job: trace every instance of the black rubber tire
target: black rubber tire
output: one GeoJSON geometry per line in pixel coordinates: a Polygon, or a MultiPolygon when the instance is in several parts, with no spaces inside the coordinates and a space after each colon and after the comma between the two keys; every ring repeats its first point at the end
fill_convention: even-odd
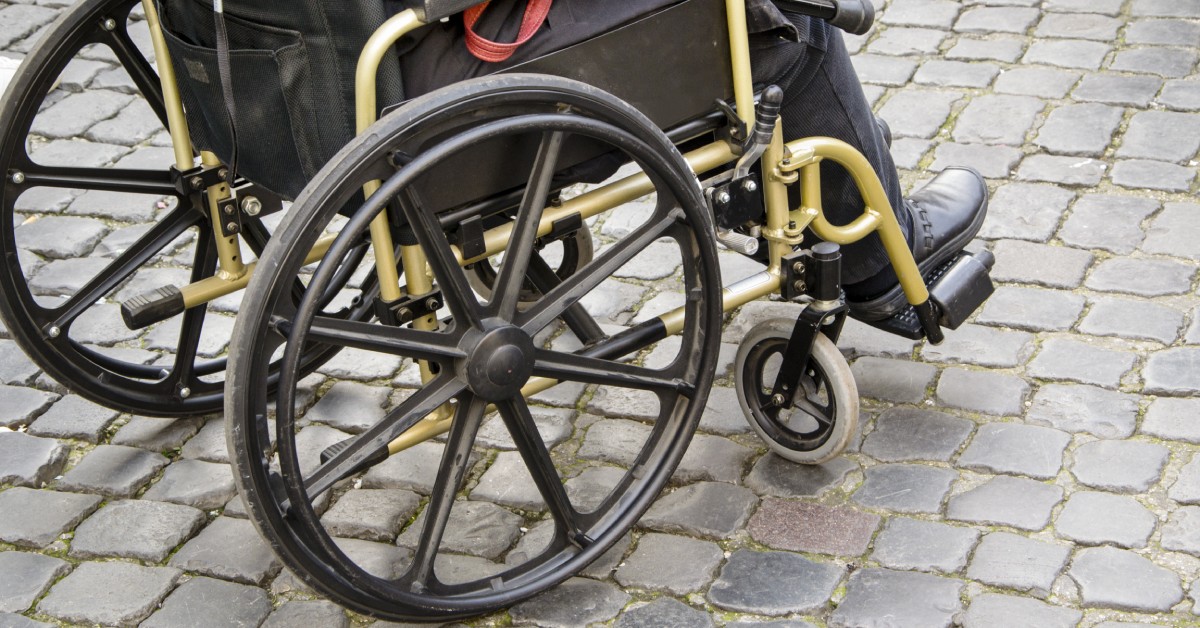
{"type": "MultiPolygon", "coordinates": [[[[225,358],[205,359],[195,353],[210,309],[196,306],[183,315],[179,333],[167,353],[176,357],[146,365],[73,339],[72,324],[84,313],[107,325],[124,326],[113,304],[125,281],[139,270],[157,264],[155,257],[171,248],[176,236],[191,232],[197,237],[190,281],[211,276],[217,267],[206,202],[202,195],[183,196],[173,188],[170,169],[138,170],[99,167],[64,170],[37,164],[28,154],[27,141],[33,121],[66,65],[87,45],[108,45],[161,120],[165,119],[158,77],[129,34],[130,25],[145,29],[145,22],[130,18],[130,11],[142,4],[137,0],[85,0],[66,10],[27,56],[0,103],[0,221],[0,254],[7,262],[0,266],[0,314],[13,338],[41,369],[72,391],[106,407],[146,416],[176,417],[218,412],[223,406],[225,358]],[[51,306],[38,300],[30,287],[31,272],[21,264],[16,207],[17,198],[28,189],[48,187],[133,192],[176,199],[176,208],[165,212],[151,230],[105,267],[64,306],[51,306]],[[17,171],[24,181],[13,181],[17,171]]],[[[269,234],[259,220],[245,220],[247,241],[260,250],[269,234]]],[[[333,355],[326,351],[308,355],[305,368],[311,370],[333,355]]]]}
{"type": "MultiPolygon", "coordinates": [[[[514,74],[466,81],[423,96],[390,113],[345,148],[304,191],[263,256],[235,328],[226,411],[230,452],[250,517],[287,567],[308,585],[356,611],[396,621],[444,621],[482,614],[522,600],[573,576],[622,537],[650,505],[677,466],[700,419],[716,365],[721,315],[721,288],[712,225],[695,178],[669,140],[636,110],[612,96],[578,82],[546,76],[514,74]],[[410,202],[403,211],[426,252],[451,315],[438,332],[417,332],[406,328],[360,327],[337,334],[331,326],[308,316],[304,301],[295,314],[277,312],[287,285],[302,268],[302,254],[359,186],[375,177],[386,178],[377,199],[407,198],[408,183],[441,158],[494,135],[523,132],[541,137],[541,152],[553,150],[556,132],[579,133],[600,133],[635,156],[657,184],[659,204],[622,247],[616,243],[531,308],[515,306],[523,271],[501,271],[495,303],[480,304],[451,254],[435,216],[410,202]],[[659,413],[631,464],[594,512],[580,514],[563,490],[561,464],[579,464],[574,454],[550,456],[517,389],[524,379],[480,379],[473,368],[492,373],[495,355],[521,352],[533,374],[545,374],[547,359],[582,362],[580,357],[523,344],[574,301],[557,297],[593,287],[665,233],[678,245],[688,295],[681,346],[671,364],[660,370],[626,365],[603,354],[588,363],[607,375],[554,371],[560,379],[612,381],[611,372],[638,373],[659,398],[659,413]],[[295,376],[284,368],[276,408],[278,456],[269,460],[258,418],[268,409],[260,385],[266,371],[263,347],[266,336],[286,337],[284,359],[292,355],[291,347],[319,335],[321,342],[347,342],[352,330],[356,348],[382,350],[385,338],[396,355],[432,354],[441,374],[360,435],[337,457],[323,465],[296,445],[295,376]],[[459,411],[444,445],[441,466],[424,512],[440,525],[414,528],[421,536],[410,564],[389,580],[374,576],[338,546],[318,515],[327,495],[337,498],[349,479],[379,460],[370,457],[397,434],[452,399],[459,411]],[[497,575],[450,585],[442,582],[433,564],[447,520],[476,446],[475,435],[488,401],[496,405],[542,497],[556,532],[545,548],[518,555],[525,560],[497,575]],[[391,177],[380,171],[393,149],[430,127],[444,130],[391,177]]],[[[367,202],[342,229],[342,238],[355,238],[386,204],[367,202]]],[[[519,213],[513,233],[522,233],[522,217],[542,210],[532,207],[519,213]]],[[[339,243],[334,244],[323,263],[339,264],[339,243]]],[[[325,271],[318,267],[309,288],[319,288],[325,271]]],[[[654,343],[666,333],[648,325],[654,343]]],[[[600,343],[601,352],[619,345],[600,343]]]]}
{"type": "Polygon", "coordinates": [[[805,395],[803,403],[807,410],[797,407],[790,408],[788,420],[780,420],[780,409],[772,406],[770,398],[780,360],[793,331],[795,322],[783,319],[771,319],[754,327],[739,346],[735,361],[736,390],[740,406],[750,425],[774,453],[791,461],[803,464],[820,464],[840,455],[845,449],[857,428],[859,414],[859,397],[853,375],[845,359],[835,345],[823,334],[816,334],[808,366],[803,373],[797,395],[805,395]],[[818,414],[824,425],[811,417],[818,414]]]}

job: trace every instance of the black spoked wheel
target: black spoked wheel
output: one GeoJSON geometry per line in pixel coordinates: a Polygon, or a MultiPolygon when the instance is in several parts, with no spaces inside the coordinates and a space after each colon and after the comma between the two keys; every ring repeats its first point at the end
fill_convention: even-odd
{"type": "MultiPolygon", "coordinates": [[[[721,311],[719,273],[711,231],[694,176],[665,136],[626,103],[586,85],[550,76],[513,75],[468,81],[425,96],[390,114],[349,145],[305,191],[263,255],[262,265],[274,271],[254,277],[235,330],[227,413],[231,449],[250,515],[285,563],[308,585],[361,612],[396,620],[445,620],[481,614],[516,602],[573,576],[619,539],[651,503],[675,469],[699,420],[714,373],[721,311]],[[303,268],[303,252],[364,182],[383,178],[382,189],[352,215],[312,278],[309,290],[318,292],[380,211],[423,247],[444,308],[435,330],[341,322],[318,315],[308,296],[292,309],[286,290],[303,268]],[[555,172],[594,153],[620,151],[642,167],[657,201],[640,225],[565,277],[556,278],[536,248],[539,224],[561,208],[546,206],[555,172]],[[433,378],[394,397],[384,417],[351,436],[300,415],[294,348],[313,341],[427,361],[433,378]],[[461,210],[432,204],[430,182],[467,155],[480,170],[499,165],[478,160],[495,145],[524,190],[505,236],[506,252],[485,302],[473,290],[458,253],[470,243],[448,233],[442,218],[461,210]],[[667,329],[659,320],[619,330],[612,319],[598,322],[591,312],[634,284],[612,290],[614,272],[640,264],[674,264],[684,307],[677,319],[682,343],[660,343],[667,329]],[[609,408],[638,405],[638,418],[576,417],[573,412],[540,408],[520,392],[543,381],[588,389],[592,400],[610,399],[609,408]],[[257,428],[268,407],[259,385],[266,375],[266,358],[280,341],[285,363],[276,410],[275,456],[257,428]],[[364,499],[404,514],[396,526],[367,532],[342,522],[343,507],[364,499]],[[438,410],[452,415],[444,442],[429,440],[382,460],[386,444],[427,427],[438,410]],[[546,279],[554,285],[518,308],[526,276],[546,279]]],[[[587,194],[567,201],[563,208],[582,207],[587,194]]]]}
{"type": "Polygon", "coordinates": [[[791,461],[806,464],[819,464],[837,456],[845,449],[857,427],[859,402],[855,381],[847,363],[834,344],[822,333],[816,336],[809,361],[802,373],[800,384],[791,400],[781,405],[773,397],[773,389],[794,325],[791,320],[771,319],[756,326],[740,344],[735,363],[736,388],[740,405],[751,426],[775,453],[791,461]]]}
{"type": "MultiPolygon", "coordinates": [[[[585,227],[581,227],[572,233],[549,243],[538,250],[539,254],[554,270],[558,281],[564,280],[592,260],[594,253],[593,234],[585,227]]],[[[471,265],[472,273],[468,274],[468,279],[475,290],[485,299],[490,299],[499,268],[503,256],[496,260],[484,260],[471,265]]],[[[520,303],[531,303],[536,301],[541,294],[535,281],[531,278],[525,281],[520,296],[520,303]]]]}
{"type": "MultiPolygon", "coordinates": [[[[171,179],[172,153],[166,131],[165,107],[147,27],[137,0],[86,0],[66,11],[26,58],[0,105],[0,249],[7,263],[0,265],[0,313],[14,339],[41,368],[70,389],[104,406],[151,416],[181,416],[219,411],[223,399],[226,341],[232,327],[237,295],[208,307],[196,307],[144,330],[130,330],[121,319],[119,304],[126,299],[168,285],[178,286],[211,277],[218,266],[204,194],[179,194],[171,179]]],[[[243,238],[251,253],[263,250],[270,232],[261,220],[247,219],[243,238]]],[[[321,361],[310,353],[309,366],[321,361]]]]}

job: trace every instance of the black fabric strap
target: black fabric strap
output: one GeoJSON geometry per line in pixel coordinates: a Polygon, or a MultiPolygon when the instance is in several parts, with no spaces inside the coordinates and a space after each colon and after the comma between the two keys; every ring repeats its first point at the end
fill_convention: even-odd
{"type": "Polygon", "coordinates": [[[232,186],[236,174],[238,155],[238,145],[235,121],[236,117],[236,104],[233,96],[232,77],[228,38],[223,7],[223,0],[214,0],[213,8],[214,12],[217,57],[219,78],[229,126],[229,131],[232,145],[230,161],[228,165],[227,182],[232,186]]]}

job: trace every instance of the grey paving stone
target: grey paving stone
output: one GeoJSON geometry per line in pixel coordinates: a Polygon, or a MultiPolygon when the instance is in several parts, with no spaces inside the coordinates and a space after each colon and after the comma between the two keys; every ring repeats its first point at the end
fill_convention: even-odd
{"type": "Polygon", "coordinates": [[[852,63],[861,81],[865,83],[889,86],[903,86],[912,78],[918,63],[908,59],[870,54],[860,54],[852,57],[852,63]]]}
{"type": "Polygon", "coordinates": [[[773,454],[769,453],[758,460],[745,480],[745,484],[759,494],[781,497],[819,496],[841,484],[849,473],[858,469],[858,465],[844,457],[835,458],[820,465],[802,465],[791,462],[773,454]]]}
{"type": "Polygon", "coordinates": [[[624,611],[613,624],[615,628],[707,628],[715,625],[710,615],[672,598],[659,598],[647,604],[624,611]]]}
{"type": "Polygon", "coordinates": [[[1092,253],[1070,248],[1025,242],[1014,240],[1002,240],[997,242],[993,248],[996,259],[996,264],[991,274],[996,281],[1033,284],[1056,288],[1074,288],[1079,286],[1093,260],[1092,253]]]}
{"type": "Polygon", "coordinates": [[[1059,430],[1016,423],[989,423],[980,427],[971,443],[957,461],[959,467],[994,473],[1006,473],[1023,475],[1037,479],[1051,479],[1057,475],[1062,466],[1063,453],[1072,439],[1068,434],[1059,430]]]}
{"type": "Polygon", "coordinates": [[[621,586],[663,591],[679,596],[699,590],[711,582],[723,557],[723,550],[715,543],[671,535],[650,533],[641,537],[635,550],[616,570],[614,578],[621,586]]]}
{"type": "Polygon", "coordinates": [[[879,109],[879,115],[887,121],[892,130],[894,137],[900,138],[904,137],[931,138],[935,136],[948,119],[954,104],[964,96],[960,92],[950,91],[914,90],[902,90],[894,95],[879,109]]]}
{"type": "Polygon", "coordinates": [[[882,32],[879,37],[872,41],[869,48],[872,53],[900,56],[918,54],[931,54],[937,52],[941,43],[948,36],[945,32],[935,29],[898,27],[888,29],[882,32]]]}
{"type": "Polygon", "coordinates": [[[744,527],[759,500],[749,489],[729,484],[713,482],[699,482],[675,490],[662,496],[639,521],[639,526],[666,532],[678,532],[706,538],[728,538],[744,527]]]}
{"type": "Polygon", "coordinates": [[[343,349],[332,359],[320,367],[319,372],[334,378],[361,381],[369,381],[391,378],[401,367],[404,358],[385,354],[354,349],[343,349]]]}
{"type": "Polygon", "coordinates": [[[163,601],[161,608],[140,625],[149,628],[172,628],[217,626],[246,627],[258,626],[271,613],[272,607],[270,596],[262,589],[203,577],[196,577],[182,584],[163,601]]]}
{"type": "Polygon", "coordinates": [[[1086,103],[1074,105],[1065,105],[1052,111],[1038,133],[1034,143],[1050,152],[1058,154],[1095,157],[1102,156],[1112,140],[1115,132],[1123,119],[1123,109],[1101,104],[1086,103]]]}
{"type": "MultiPolygon", "coordinates": [[[[0,612],[20,613],[26,611],[49,588],[51,584],[71,570],[72,565],[58,558],[31,553],[12,551],[2,551],[0,555],[0,612]]],[[[2,617],[0,615],[0,625],[6,625],[2,617]]]]}
{"type": "Polygon", "coordinates": [[[34,294],[46,296],[67,296],[75,294],[82,289],[85,283],[97,275],[107,265],[107,261],[99,258],[74,258],[76,259],[54,260],[40,266],[30,279],[29,284],[31,290],[34,294]]]}
{"type": "Polygon", "coordinates": [[[420,503],[420,496],[408,491],[393,489],[355,489],[344,493],[320,519],[331,535],[346,538],[357,538],[370,541],[391,542],[395,539],[404,523],[412,517],[420,503]]]}
{"type": "Polygon", "coordinates": [[[1116,155],[1123,158],[1148,159],[1181,163],[1191,159],[1200,147],[1200,124],[1192,114],[1162,111],[1145,111],[1136,114],[1131,121],[1116,155]]]}
{"type": "Polygon", "coordinates": [[[6,48],[34,32],[41,26],[50,22],[57,16],[58,12],[46,7],[22,4],[0,7],[0,21],[3,25],[0,29],[0,47],[6,48]]]}
{"type": "Polygon", "coordinates": [[[1080,40],[1046,40],[1033,42],[1022,59],[1025,64],[1043,64],[1061,67],[1074,68],[1086,70],[1098,70],[1105,58],[1111,50],[1111,46],[1104,43],[1080,40]]]}
{"type": "MultiPolygon", "coordinates": [[[[535,406],[530,406],[529,410],[543,442],[550,448],[556,447],[571,436],[573,428],[572,420],[575,414],[573,410],[535,406]]],[[[486,419],[477,436],[478,441],[486,447],[505,450],[515,450],[516,447],[500,416],[496,415],[486,419]]]]}
{"type": "Polygon", "coordinates": [[[585,512],[598,508],[622,480],[626,474],[626,469],[608,466],[598,466],[585,469],[574,477],[566,481],[565,488],[568,497],[576,508],[585,512]]]}
{"type": "Polygon", "coordinates": [[[1020,150],[1011,147],[974,144],[943,143],[938,146],[933,163],[929,167],[930,171],[939,172],[951,166],[965,166],[973,168],[986,178],[1006,179],[1011,175],[1012,170],[1023,156],[1020,150]]]}
{"type": "Polygon", "coordinates": [[[798,555],[784,552],[758,552],[740,548],[730,556],[708,593],[709,601],[720,608],[735,611],[774,616],[797,613],[812,613],[824,608],[835,587],[842,578],[843,570],[835,565],[814,562],[798,555]]]}
{"type": "Polygon", "coordinates": [[[948,628],[961,607],[959,596],[963,586],[961,581],[921,573],[899,572],[884,569],[868,568],[854,572],[849,579],[845,598],[830,617],[829,626],[842,628],[876,625],[878,618],[887,617],[890,625],[899,628],[937,627],[948,628]]]}
{"type": "Polygon", "coordinates": [[[865,480],[853,496],[853,500],[862,506],[891,512],[914,513],[938,513],[958,474],[951,470],[923,465],[885,464],[868,468],[865,472],[865,480]]]}
{"type": "Polygon", "coordinates": [[[1194,367],[1200,357],[1200,348],[1188,347],[1181,347],[1157,352],[1151,355],[1143,372],[1145,383],[1144,392],[1151,394],[1164,394],[1169,395],[1192,394],[1200,390],[1200,372],[1194,367]]]}
{"type": "Polygon", "coordinates": [[[1154,218],[1147,232],[1146,238],[1142,245],[1142,250],[1148,253],[1156,253],[1196,260],[1200,260],[1200,246],[1191,238],[1187,238],[1186,234],[1200,228],[1200,205],[1184,203],[1167,203],[1161,213],[1154,218]]]}
{"type": "Polygon", "coordinates": [[[1070,496],[1055,522],[1055,528],[1058,536],[1082,545],[1095,545],[1110,544],[1127,548],[1143,548],[1156,527],[1158,520],[1155,515],[1131,497],[1091,491],[1078,491],[1070,496]]]}
{"type": "Polygon", "coordinates": [[[842,556],[859,556],[866,551],[869,543],[880,522],[880,516],[859,511],[851,507],[833,506],[797,501],[774,499],[765,499],[759,509],[749,522],[748,529],[754,539],[770,547],[784,550],[842,556]],[[795,521],[805,521],[810,525],[796,526],[795,521]]]}
{"type": "Polygon", "coordinates": [[[981,62],[970,62],[936,59],[924,61],[911,80],[915,83],[943,87],[959,87],[984,88],[991,84],[1000,71],[998,65],[981,62]]]}
{"type": "Polygon", "coordinates": [[[178,569],[159,567],[147,567],[121,562],[85,562],[53,587],[48,595],[38,603],[37,612],[69,622],[128,625],[139,622],[151,613],[180,579],[181,573],[178,569]]]}
{"type": "Polygon", "coordinates": [[[1133,252],[1142,241],[1145,236],[1140,227],[1140,223],[1159,208],[1159,203],[1152,198],[1105,195],[1085,195],[1075,205],[1070,216],[1059,233],[1059,237],[1067,244],[1082,248],[1097,248],[1124,255],[1133,252]]]}
{"type": "Polygon", "coordinates": [[[733,622],[726,624],[726,628],[817,628],[816,625],[806,621],[797,619],[784,619],[773,621],[743,621],[733,622]]]}
{"type": "Polygon", "coordinates": [[[1148,301],[1117,298],[1102,298],[1095,301],[1090,311],[1079,326],[1081,332],[1093,335],[1152,340],[1165,344],[1172,344],[1179,335],[1184,323],[1184,313],[1171,307],[1148,301]]]}
{"type": "Polygon", "coordinates": [[[518,622],[528,622],[541,626],[566,628],[610,620],[615,617],[630,600],[630,596],[611,584],[583,578],[572,578],[557,587],[513,607],[508,613],[518,622]]]}
{"type": "Polygon", "coordinates": [[[937,372],[936,366],[906,361],[869,357],[857,359],[851,368],[861,396],[902,403],[917,403],[925,398],[927,388],[932,382],[937,372]]]}
{"type": "Polygon", "coordinates": [[[975,427],[971,421],[950,416],[939,412],[906,408],[893,408],[883,413],[876,420],[876,427],[867,437],[862,449],[865,453],[883,462],[896,462],[921,460],[948,461],[966,440],[975,427]]]}
{"type": "Polygon", "coordinates": [[[656,395],[647,391],[622,388],[603,387],[595,391],[585,410],[591,413],[603,416],[636,418],[652,421],[659,415],[660,405],[656,395]]]}
{"type": "Polygon", "coordinates": [[[0,626],[7,628],[54,628],[54,624],[31,620],[21,615],[4,612],[0,612],[0,626]]]}
{"type": "Polygon", "coordinates": [[[1139,432],[1147,435],[1195,444],[1200,443],[1200,399],[1184,399],[1158,398],[1153,401],[1147,410],[1139,432]]]}
{"type": "MultiPolygon", "coordinates": [[[[35,149],[30,155],[38,163],[46,165],[67,167],[72,166],[78,167],[101,166],[110,163],[129,151],[127,147],[116,145],[96,143],[76,140],[53,140],[35,149]]],[[[94,191],[84,192],[84,195],[115,194],[94,191]]]]}
{"type": "Polygon", "coordinates": [[[954,128],[953,137],[955,141],[967,143],[980,143],[1018,145],[1022,144],[1037,115],[1045,106],[1043,102],[1035,97],[1007,95],[984,95],[973,99],[961,113],[954,128]]]}
{"type": "Polygon", "coordinates": [[[981,535],[977,530],[934,522],[892,516],[874,542],[874,550],[870,557],[885,567],[901,570],[936,571],[947,573],[959,573],[966,565],[969,554],[981,535]]]}
{"type": "Polygon", "coordinates": [[[974,597],[962,619],[962,627],[967,628],[984,628],[996,626],[1017,625],[1037,626],[1041,628],[1071,628],[1077,625],[1084,615],[1080,611],[1059,606],[1054,606],[1031,599],[1013,596],[986,593],[974,597]]]}
{"type": "Polygon", "coordinates": [[[748,462],[757,452],[726,438],[698,433],[693,438],[673,476],[676,481],[685,482],[704,480],[737,483],[743,476],[748,462]]]}
{"type": "Polygon", "coordinates": [[[1062,185],[1091,187],[1100,184],[1107,166],[1101,161],[1084,157],[1064,157],[1048,155],[1032,155],[1023,161],[1017,172],[1017,180],[1049,182],[1062,185]]]}
{"type": "Polygon", "coordinates": [[[76,395],[66,395],[53,405],[27,428],[30,434],[42,436],[83,440],[93,443],[99,442],[106,429],[118,416],[117,412],[97,405],[76,395]]]}
{"type": "Polygon", "coordinates": [[[961,10],[960,3],[943,0],[898,0],[889,6],[887,11],[883,13],[880,19],[884,24],[895,25],[922,26],[944,29],[951,27],[961,10]]]}
{"type": "Polygon", "coordinates": [[[63,139],[78,136],[99,121],[115,116],[119,111],[133,100],[131,96],[104,90],[94,90],[70,95],[39,113],[32,125],[31,132],[45,137],[63,139]]]}
{"type": "Polygon", "coordinates": [[[189,506],[203,510],[218,509],[228,502],[237,492],[232,470],[229,465],[193,460],[179,460],[166,468],[161,479],[147,490],[143,495],[143,499],[174,503],[189,506]]]}
{"type": "Polygon", "coordinates": [[[52,259],[63,259],[87,255],[108,231],[107,226],[101,221],[88,218],[46,216],[31,222],[26,222],[15,230],[15,237],[20,246],[41,256],[52,259]]]}
{"type": "Polygon", "coordinates": [[[1176,3],[1169,0],[1135,0],[1131,7],[1133,16],[1177,17],[1190,18],[1200,17],[1200,8],[1184,3],[1176,3]]]}
{"type": "Polygon", "coordinates": [[[60,397],[55,394],[19,386],[11,386],[0,384],[0,426],[12,429],[22,426],[27,425],[54,403],[60,397]]]}
{"type": "Polygon", "coordinates": [[[1194,506],[1185,506],[1172,513],[1167,523],[1163,526],[1161,540],[1162,547],[1167,550],[1178,551],[1194,555],[1200,555],[1200,507],[1194,506]]]}
{"type": "Polygon", "coordinates": [[[71,449],[68,445],[56,440],[37,437],[18,432],[0,432],[0,484],[8,484],[36,488],[40,488],[60,473],[65,465],[71,449]]]}
{"type": "Polygon", "coordinates": [[[923,358],[934,361],[995,367],[1012,367],[1022,363],[1032,354],[1033,335],[1023,332],[1001,330],[989,327],[967,324],[956,330],[947,331],[945,341],[939,345],[925,345],[920,352],[923,358]]]}
{"type": "Polygon", "coordinates": [[[1144,107],[1148,105],[1163,86],[1163,80],[1148,76],[1133,76],[1114,74],[1099,73],[1086,75],[1071,96],[1077,100],[1100,102],[1127,106],[1144,107]]]}
{"type": "Polygon", "coordinates": [[[1182,20],[1135,20],[1130,23],[1125,33],[1125,38],[1128,43],[1135,44],[1156,44],[1189,46],[1200,40],[1200,26],[1195,23],[1182,20]]]}
{"type": "Polygon", "coordinates": [[[1023,402],[1029,393],[1029,384],[1019,377],[990,371],[975,371],[958,368],[947,368],[940,378],[937,389],[937,399],[939,403],[952,407],[999,416],[1020,414],[1024,406],[1023,402]]]}
{"type": "Polygon", "coordinates": [[[78,526],[70,550],[70,556],[81,558],[106,557],[131,558],[151,563],[158,563],[164,560],[172,550],[194,534],[205,522],[204,513],[192,507],[142,500],[123,500],[106,505],[78,526]]]}
{"type": "Polygon", "coordinates": [[[1188,76],[1196,65],[1198,55],[1194,50],[1182,48],[1172,48],[1153,46],[1119,51],[1109,67],[1114,70],[1130,72],[1152,74],[1166,78],[1179,78],[1188,76]]]}
{"type": "Polygon", "coordinates": [[[371,468],[363,478],[362,488],[394,488],[410,490],[426,494],[432,489],[444,447],[436,443],[426,442],[389,457],[386,461],[371,468]]]}
{"type": "Polygon", "coordinates": [[[1039,13],[1036,9],[1017,7],[976,7],[964,11],[954,25],[954,30],[958,32],[979,33],[993,33],[997,32],[1022,34],[1037,21],[1039,13]]]}
{"type": "Polygon", "coordinates": [[[24,354],[14,341],[6,340],[0,340],[0,383],[19,386],[31,383],[40,371],[24,354]]]}
{"type": "Polygon", "coordinates": [[[162,453],[178,449],[189,439],[197,433],[204,422],[201,417],[190,417],[175,419],[168,419],[141,417],[133,417],[115,433],[110,443],[117,445],[123,445],[137,447],[162,453]]]}
{"type": "Polygon", "coordinates": [[[187,441],[181,449],[181,456],[186,459],[196,459],[210,462],[223,463],[228,463],[229,459],[225,437],[223,421],[219,419],[210,419],[200,429],[197,434],[187,441]]]}
{"type": "MultiPolygon", "coordinates": [[[[520,528],[523,524],[523,518],[491,503],[476,501],[457,501],[451,510],[441,545],[442,551],[462,553],[494,560],[510,547],[520,535],[520,528]]],[[[400,536],[396,543],[402,547],[415,548],[425,524],[425,520],[428,510],[424,510],[400,536]]]]}
{"type": "Polygon", "coordinates": [[[1158,98],[1158,102],[1171,109],[1185,111],[1195,111],[1200,109],[1200,81],[1190,80],[1172,80],[1166,82],[1158,98]]]}
{"type": "Polygon", "coordinates": [[[1041,387],[1034,397],[1027,419],[1032,424],[1051,426],[1069,432],[1087,432],[1102,438],[1125,438],[1133,434],[1138,415],[1138,396],[1087,386],[1049,384],[1041,387]]]}
{"type": "Polygon", "coordinates": [[[270,548],[262,539],[250,521],[219,516],[171,557],[168,565],[199,574],[260,586],[279,571],[280,563],[270,548]]]}
{"type": "Polygon", "coordinates": [[[480,479],[478,485],[470,492],[473,498],[527,510],[540,510],[545,508],[544,499],[534,483],[520,454],[516,452],[501,452],[492,464],[480,479]]]}
{"type": "Polygon", "coordinates": [[[1169,457],[1169,450],[1161,445],[1145,442],[1100,440],[1082,444],[1074,453],[1075,461],[1071,468],[1072,473],[1081,484],[1113,492],[1142,493],[1158,482],[1169,457]]]}
{"type": "Polygon", "coordinates": [[[987,584],[1029,593],[1040,598],[1047,597],[1055,580],[1066,565],[1070,552],[1070,546],[1066,544],[1043,542],[1004,532],[994,532],[984,536],[976,550],[967,571],[967,577],[987,584]]]}
{"type": "Polygon", "coordinates": [[[1056,186],[1042,184],[1010,183],[997,188],[990,201],[988,214],[981,232],[981,237],[992,239],[1006,238],[1030,240],[1045,242],[1052,237],[1075,194],[1056,186]]]}
{"type": "Polygon", "coordinates": [[[66,493],[17,487],[0,492],[0,540],[22,547],[43,548],[56,540],[58,536],[72,529],[98,507],[102,500],[100,496],[66,493]]]}
{"type": "Polygon", "coordinates": [[[699,426],[699,431],[728,436],[749,433],[751,429],[740,407],[735,389],[731,387],[714,386],[710,391],[705,410],[699,426]]]}
{"type": "Polygon", "coordinates": [[[294,600],[285,602],[270,614],[262,625],[262,628],[291,628],[295,626],[308,626],[314,628],[349,628],[350,623],[343,609],[334,603],[324,600],[294,600]]]}
{"type": "Polygon", "coordinates": [[[1042,530],[1050,521],[1051,510],[1062,500],[1063,488],[1031,480],[1006,476],[997,476],[978,487],[950,498],[946,515],[948,519],[998,525],[1005,525],[1024,530],[1042,530]]]}
{"type": "Polygon", "coordinates": [[[893,140],[891,151],[892,158],[897,168],[903,170],[915,170],[919,168],[924,156],[933,144],[930,140],[907,138],[898,138],[893,140]]]}
{"type": "Polygon", "coordinates": [[[593,459],[625,466],[631,465],[642,448],[651,435],[652,427],[643,423],[622,419],[603,419],[591,424],[577,455],[582,458],[593,459]]]}
{"type": "MultiPolygon", "coordinates": [[[[133,145],[145,141],[164,127],[143,98],[137,98],[121,110],[116,116],[93,125],[86,133],[86,138],[99,142],[133,145]]],[[[105,80],[110,81],[115,77],[108,76],[105,80]]]]}
{"type": "Polygon", "coordinates": [[[131,497],[169,462],[164,456],[137,448],[113,445],[100,445],[89,453],[74,467],[65,474],[56,486],[62,490],[97,493],[110,497],[131,497]]]}
{"type": "Polygon", "coordinates": [[[381,420],[386,414],[383,407],[387,402],[391,392],[388,388],[369,386],[355,382],[342,381],[335,383],[305,415],[307,421],[326,424],[343,431],[351,433],[360,433],[381,420]]]}
{"type": "Polygon", "coordinates": [[[911,358],[916,342],[911,340],[889,333],[850,319],[844,328],[838,344],[843,353],[852,358],[863,355],[871,355],[883,357],[911,358]]]}
{"type": "Polygon", "coordinates": [[[1171,192],[1182,192],[1188,190],[1196,174],[1194,169],[1164,162],[1141,160],[1126,160],[1117,162],[1111,173],[1113,183],[1119,186],[1130,188],[1160,190],[1171,192]]]}
{"type": "Polygon", "coordinates": [[[946,58],[955,59],[975,60],[979,59],[994,60],[1010,63],[1014,62],[1023,54],[1026,43],[1022,39],[1014,37],[990,37],[985,39],[966,37],[959,37],[955,44],[945,53],[946,58]]]}
{"type": "Polygon", "coordinates": [[[1017,67],[1005,71],[997,79],[994,88],[997,93],[1033,96],[1044,98],[1063,98],[1080,79],[1080,73],[1068,70],[1036,67],[1017,67]]]}
{"type": "Polygon", "coordinates": [[[1083,296],[1063,291],[1015,286],[1000,286],[984,305],[976,319],[977,323],[999,325],[1032,331],[1065,331],[1073,326],[1086,305],[1086,300],[1083,296]]]}
{"type": "Polygon", "coordinates": [[[1077,553],[1068,574],[1079,586],[1083,605],[1087,607],[1096,607],[1135,611],[1165,612],[1183,599],[1183,593],[1178,575],[1130,551],[1107,547],[1083,549],[1077,553]]]}
{"type": "Polygon", "coordinates": [[[1118,386],[1122,377],[1134,366],[1137,356],[1133,353],[1108,349],[1067,338],[1052,338],[1045,341],[1040,352],[1029,364],[1026,371],[1029,376],[1051,380],[1064,380],[1113,388],[1118,386]]]}
{"type": "Polygon", "coordinates": [[[1120,292],[1139,295],[1139,297],[1161,297],[1166,294],[1182,294],[1188,292],[1192,285],[1192,279],[1196,270],[1194,265],[1168,261],[1168,259],[1141,259],[1113,258],[1098,264],[1085,284],[1089,288],[1105,292],[1120,292]]]}

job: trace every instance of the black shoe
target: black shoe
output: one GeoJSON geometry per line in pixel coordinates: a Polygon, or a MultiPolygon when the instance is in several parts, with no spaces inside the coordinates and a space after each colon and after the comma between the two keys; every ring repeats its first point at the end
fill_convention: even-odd
{"type": "MultiPolygon", "coordinates": [[[[962,167],[952,167],[945,170],[907,200],[906,205],[913,217],[912,226],[914,233],[910,234],[914,257],[923,276],[958,254],[978,233],[985,218],[988,202],[988,191],[983,177],[974,169],[962,167]]],[[[880,271],[896,282],[890,288],[868,299],[849,302],[850,312],[854,318],[864,321],[875,321],[889,318],[905,306],[907,301],[893,269],[889,266],[880,271]]]]}

